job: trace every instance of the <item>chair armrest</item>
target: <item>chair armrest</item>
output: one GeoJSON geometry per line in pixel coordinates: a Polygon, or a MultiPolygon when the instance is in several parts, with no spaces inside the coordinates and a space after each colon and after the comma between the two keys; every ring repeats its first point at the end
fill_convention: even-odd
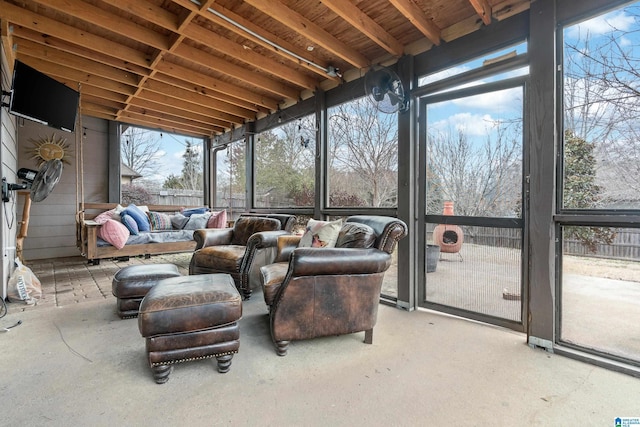
{"type": "Polygon", "coordinates": [[[383,272],[387,270],[391,263],[391,255],[383,251],[372,248],[363,249],[359,248],[297,248],[293,250],[290,260],[289,271],[293,277],[304,276],[331,275],[358,274],[367,274],[383,272]]]}
{"type": "Polygon", "coordinates": [[[289,233],[281,229],[276,231],[266,231],[254,233],[247,241],[247,248],[253,247],[260,248],[273,247],[277,246],[279,236],[287,235],[289,233]]]}
{"type": "Polygon", "coordinates": [[[230,244],[233,234],[233,228],[226,228],[224,229],[199,229],[194,231],[193,238],[196,242],[196,250],[209,246],[222,245],[230,244]]]}
{"type": "Polygon", "coordinates": [[[284,235],[278,237],[276,258],[274,262],[288,262],[291,254],[293,250],[297,248],[302,236],[298,235],[284,235]]]}

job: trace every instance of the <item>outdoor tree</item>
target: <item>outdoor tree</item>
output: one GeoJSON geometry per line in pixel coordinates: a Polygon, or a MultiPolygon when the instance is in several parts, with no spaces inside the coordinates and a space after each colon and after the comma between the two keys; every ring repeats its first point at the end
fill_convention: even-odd
{"type": "Polygon", "coordinates": [[[626,7],[624,14],[620,11],[607,15],[599,23],[599,33],[583,29],[593,27],[577,25],[569,28],[565,33],[564,94],[564,127],[574,137],[592,143],[595,160],[596,179],[602,190],[602,199],[609,204],[636,198],[640,188],[640,50],[636,41],[640,35],[640,7],[626,7]]]}
{"type": "Polygon", "coordinates": [[[189,190],[201,190],[203,187],[202,160],[201,150],[200,147],[193,146],[187,139],[185,151],[182,156],[183,158],[183,166],[181,180],[182,188],[189,190]]]}
{"type": "Polygon", "coordinates": [[[140,128],[130,127],[122,134],[121,143],[121,159],[123,163],[144,177],[156,173],[158,169],[158,161],[162,154],[160,139],[156,138],[154,133],[140,128]]]}
{"type": "MultiPolygon", "coordinates": [[[[363,205],[378,207],[383,206],[392,206],[396,205],[398,156],[398,140],[397,115],[380,113],[365,97],[334,107],[330,112],[329,129],[330,163],[329,168],[330,196],[342,192],[353,195],[355,200],[366,201],[363,205]]],[[[346,202],[344,197],[336,198],[346,202]]]]}
{"type": "Polygon", "coordinates": [[[228,204],[231,207],[243,207],[245,203],[246,163],[246,150],[244,141],[237,141],[227,145],[226,150],[218,152],[218,156],[221,156],[221,160],[218,160],[217,176],[218,186],[216,190],[219,194],[220,202],[228,204]]]}
{"type": "Polygon", "coordinates": [[[312,117],[289,122],[277,128],[261,133],[256,139],[256,195],[258,199],[256,203],[265,207],[270,206],[312,206],[314,201],[315,157],[315,130],[314,121],[312,117]]]}
{"type": "MultiPolygon", "coordinates": [[[[564,158],[564,207],[568,209],[596,209],[600,207],[601,189],[596,182],[596,159],[594,153],[594,145],[575,135],[570,131],[565,131],[564,158]]],[[[609,228],[595,227],[565,227],[565,239],[576,239],[586,246],[591,252],[595,252],[599,243],[606,244],[612,244],[616,232],[609,228]]]]}
{"type": "Polygon", "coordinates": [[[439,130],[434,128],[428,131],[427,153],[428,201],[427,212],[431,214],[442,214],[442,200],[455,200],[455,215],[496,217],[515,215],[514,207],[521,194],[522,133],[520,120],[487,120],[484,141],[472,139],[465,128],[439,130]]]}

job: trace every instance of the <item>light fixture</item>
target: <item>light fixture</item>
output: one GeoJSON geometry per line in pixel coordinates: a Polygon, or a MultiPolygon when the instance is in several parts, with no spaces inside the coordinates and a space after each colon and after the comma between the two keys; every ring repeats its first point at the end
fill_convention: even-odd
{"type": "MultiPolygon", "coordinates": [[[[309,65],[324,71],[329,77],[341,77],[341,75],[338,68],[331,66],[325,67],[299,55],[283,47],[259,34],[239,23],[219,12],[211,8],[207,8],[207,11],[229,23],[237,28],[258,39],[278,50],[283,52],[292,57],[309,65]]],[[[192,0],[190,1],[200,7],[202,7],[202,3],[198,0],[192,0]]],[[[306,50],[310,51],[314,50],[313,46],[308,46],[306,50]]]]}

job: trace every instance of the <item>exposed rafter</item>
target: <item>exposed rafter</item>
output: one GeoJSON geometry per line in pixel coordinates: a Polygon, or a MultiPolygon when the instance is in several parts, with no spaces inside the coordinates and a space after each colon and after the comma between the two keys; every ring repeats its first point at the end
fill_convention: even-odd
{"type": "Polygon", "coordinates": [[[416,54],[471,33],[486,25],[529,9],[530,0],[243,0],[231,1],[197,0],[0,0],[0,31],[4,53],[11,64],[15,58],[75,89],[81,88],[81,113],[90,116],[195,136],[210,136],[223,133],[312,96],[317,89],[327,90],[362,75],[361,71],[374,63],[391,63],[404,54],[416,54]]]}

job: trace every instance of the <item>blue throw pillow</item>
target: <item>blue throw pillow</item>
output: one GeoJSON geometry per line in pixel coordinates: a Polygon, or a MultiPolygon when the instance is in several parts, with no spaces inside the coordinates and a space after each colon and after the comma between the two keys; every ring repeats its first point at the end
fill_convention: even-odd
{"type": "Polygon", "coordinates": [[[203,214],[207,212],[209,212],[209,208],[205,207],[199,207],[197,208],[190,208],[182,210],[182,215],[189,217],[194,214],[203,214]]]}
{"type": "Polygon", "coordinates": [[[138,235],[139,233],[139,228],[136,221],[135,220],[132,216],[126,213],[122,213],[121,216],[121,220],[123,225],[128,229],[130,234],[133,235],[138,235]]]}
{"type": "Polygon", "coordinates": [[[121,216],[127,214],[131,216],[135,221],[137,225],[140,232],[149,232],[151,229],[149,219],[146,213],[139,208],[134,204],[129,204],[126,209],[122,210],[121,216]]]}

